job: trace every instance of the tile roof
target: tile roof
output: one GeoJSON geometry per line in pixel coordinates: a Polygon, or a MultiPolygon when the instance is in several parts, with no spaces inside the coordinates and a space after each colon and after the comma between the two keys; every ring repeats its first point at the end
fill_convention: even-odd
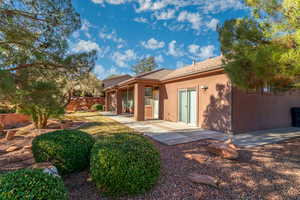
{"type": "Polygon", "coordinates": [[[175,78],[179,78],[185,76],[217,69],[219,69],[223,68],[222,61],[223,56],[219,56],[217,57],[211,58],[204,61],[200,62],[184,67],[175,70],[165,69],[164,68],[158,69],[148,72],[143,73],[132,77],[129,75],[125,75],[109,79],[103,80],[104,86],[105,89],[109,87],[113,87],[113,86],[125,84],[125,85],[129,82],[139,79],[153,80],[160,81],[164,81],[169,80],[175,78]]]}
{"type": "Polygon", "coordinates": [[[161,80],[165,77],[172,72],[173,72],[173,70],[165,69],[161,69],[159,70],[158,70],[149,74],[148,74],[141,76],[140,77],[140,78],[147,79],[152,79],[161,80]]]}
{"type": "Polygon", "coordinates": [[[200,62],[184,67],[177,69],[170,73],[165,76],[162,80],[166,80],[179,77],[193,74],[207,71],[215,69],[223,68],[222,63],[222,56],[218,56],[218,57],[211,58],[204,61],[200,62]]]}
{"type": "Polygon", "coordinates": [[[105,79],[103,80],[104,88],[104,89],[115,86],[122,82],[131,78],[131,76],[129,75],[119,75],[121,76],[116,76],[111,78],[105,79]]]}

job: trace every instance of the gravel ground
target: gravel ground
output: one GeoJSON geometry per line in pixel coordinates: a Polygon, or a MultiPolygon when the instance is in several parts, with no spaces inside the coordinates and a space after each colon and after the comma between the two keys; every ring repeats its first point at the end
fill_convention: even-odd
{"type": "MultiPolygon", "coordinates": [[[[300,199],[300,138],[276,144],[268,145],[261,147],[240,150],[240,158],[236,161],[225,160],[209,153],[205,150],[205,146],[212,141],[200,141],[192,143],[173,146],[168,146],[153,142],[161,152],[162,165],[161,176],[159,181],[155,187],[145,195],[132,197],[127,197],[121,198],[136,200],[140,199],[159,200],[196,200],[200,199],[217,200],[226,199],[257,200],[261,199],[274,200],[293,200],[300,199]],[[214,188],[209,186],[191,183],[186,177],[192,172],[212,176],[218,178],[220,183],[219,188],[214,188]]],[[[102,196],[91,182],[87,171],[76,174],[72,174],[65,178],[65,184],[69,191],[70,199],[75,200],[90,200],[109,199],[102,196]]]]}
{"type": "MultiPolygon", "coordinates": [[[[21,169],[29,167],[35,163],[31,149],[31,145],[33,138],[41,134],[61,129],[60,128],[60,125],[54,121],[50,121],[46,129],[42,129],[38,130],[34,128],[33,123],[26,126],[15,129],[20,131],[20,133],[17,133],[13,140],[7,141],[4,137],[0,139],[0,173],[21,169]],[[7,152],[7,149],[11,147],[15,147],[16,149],[10,152],[7,152]]],[[[87,124],[86,122],[73,122],[65,128],[75,128],[87,124]]]]}

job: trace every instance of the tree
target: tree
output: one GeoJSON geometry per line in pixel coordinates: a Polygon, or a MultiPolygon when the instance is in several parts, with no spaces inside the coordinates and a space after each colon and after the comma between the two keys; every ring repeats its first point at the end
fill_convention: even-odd
{"type": "Polygon", "coordinates": [[[67,40],[71,33],[81,27],[80,17],[75,11],[70,0],[6,0],[4,1],[0,0],[0,85],[0,96],[8,100],[17,105],[25,112],[31,115],[37,127],[44,127],[49,116],[53,116],[69,101],[70,97],[67,93],[63,93],[63,89],[66,84],[67,80],[81,80],[84,75],[88,74],[95,65],[96,55],[97,51],[71,54],[69,50],[67,40]]]}
{"type": "Polygon", "coordinates": [[[54,82],[38,81],[26,81],[22,80],[23,84],[16,85],[15,77],[11,75],[8,71],[0,71],[0,83],[1,85],[0,90],[0,94],[5,95],[6,99],[12,103],[17,106],[19,112],[29,115],[32,119],[34,123],[36,128],[42,128],[46,127],[49,117],[56,117],[64,113],[62,102],[63,95],[57,86],[54,82]]]}
{"type": "Polygon", "coordinates": [[[155,58],[151,56],[151,57],[141,59],[138,63],[132,66],[131,69],[135,74],[138,74],[146,72],[151,71],[157,68],[157,65],[155,61],[155,58]]]}
{"type": "Polygon", "coordinates": [[[0,69],[3,69],[13,71],[29,67],[44,68],[53,68],[57,69],[61,68],[65,68],[67,63],[72,61],[67,54],[68,47],[66,38],[67,39],[69,35],[81,26],[79,15],[75,11],[70,0],[34,0],[13,0],[15,1],[8,0],[6,1],[1,1],[0,8],[0,19],[0,69]]]}
{"type": "Polygon", "coordinates": [[[224,57],[225,70],[235,85],[243,89],[254,89],[268,86],[275,90],[285,90],[300,86],[299,84],[300,64],[300,0],[245,0],[245,3],[252,8],[252,14],[250,18],[235,19],[227,21],[220,27],[218,27],[219,37],[221,44],[221,50],[224,57]]]}
{"type": "Polygon", "coordinates": [[[101,96],[103,90],[102,81],[101,81],[92,73],[87,73],[89,74],[85,74],[77,79],[69,79],[71,80],[66,79],[63,81],[64,85],[63,93],[67,95],[69,96],[67,97],[82,96],[93,96],[91,97],[101,96]]]}

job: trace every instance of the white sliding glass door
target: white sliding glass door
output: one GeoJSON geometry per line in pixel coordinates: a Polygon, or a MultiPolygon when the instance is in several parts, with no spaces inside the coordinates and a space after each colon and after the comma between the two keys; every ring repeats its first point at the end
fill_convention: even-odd
{"type": "Polygon", "coordinates": [[[197,122],[197,93],[195,89],[183,89],[179,90],[179,118],[178,116],[179,121],[195,126],[196,126],[197,122]]]}

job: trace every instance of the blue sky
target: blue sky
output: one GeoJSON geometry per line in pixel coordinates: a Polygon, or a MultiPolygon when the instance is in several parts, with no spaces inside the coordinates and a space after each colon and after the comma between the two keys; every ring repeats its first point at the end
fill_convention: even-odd
{"type": "Polygon", "coordinates": [[[226,20],[245,16],[249,13],[240,0],[73,0],[74,6],[81,16],[82,21],[82,25],[81,29],[75,32],[70,39],[70,47],[73,52],[77,52],[88,51],[94,49],[98,50],[98,58],[94,72],[100,78],[104,78],[111,74],[118,74],[131,73],[130,66],[136,63],[139,59],[149,56],[155,56],[157,62],[160,67],[175,69],[192,63],[192,60],[200,61],[211,57],[220,55],[220,45],[218,41],[218,35],[215,29],[217,24],[221,24],[226,20]]]}

